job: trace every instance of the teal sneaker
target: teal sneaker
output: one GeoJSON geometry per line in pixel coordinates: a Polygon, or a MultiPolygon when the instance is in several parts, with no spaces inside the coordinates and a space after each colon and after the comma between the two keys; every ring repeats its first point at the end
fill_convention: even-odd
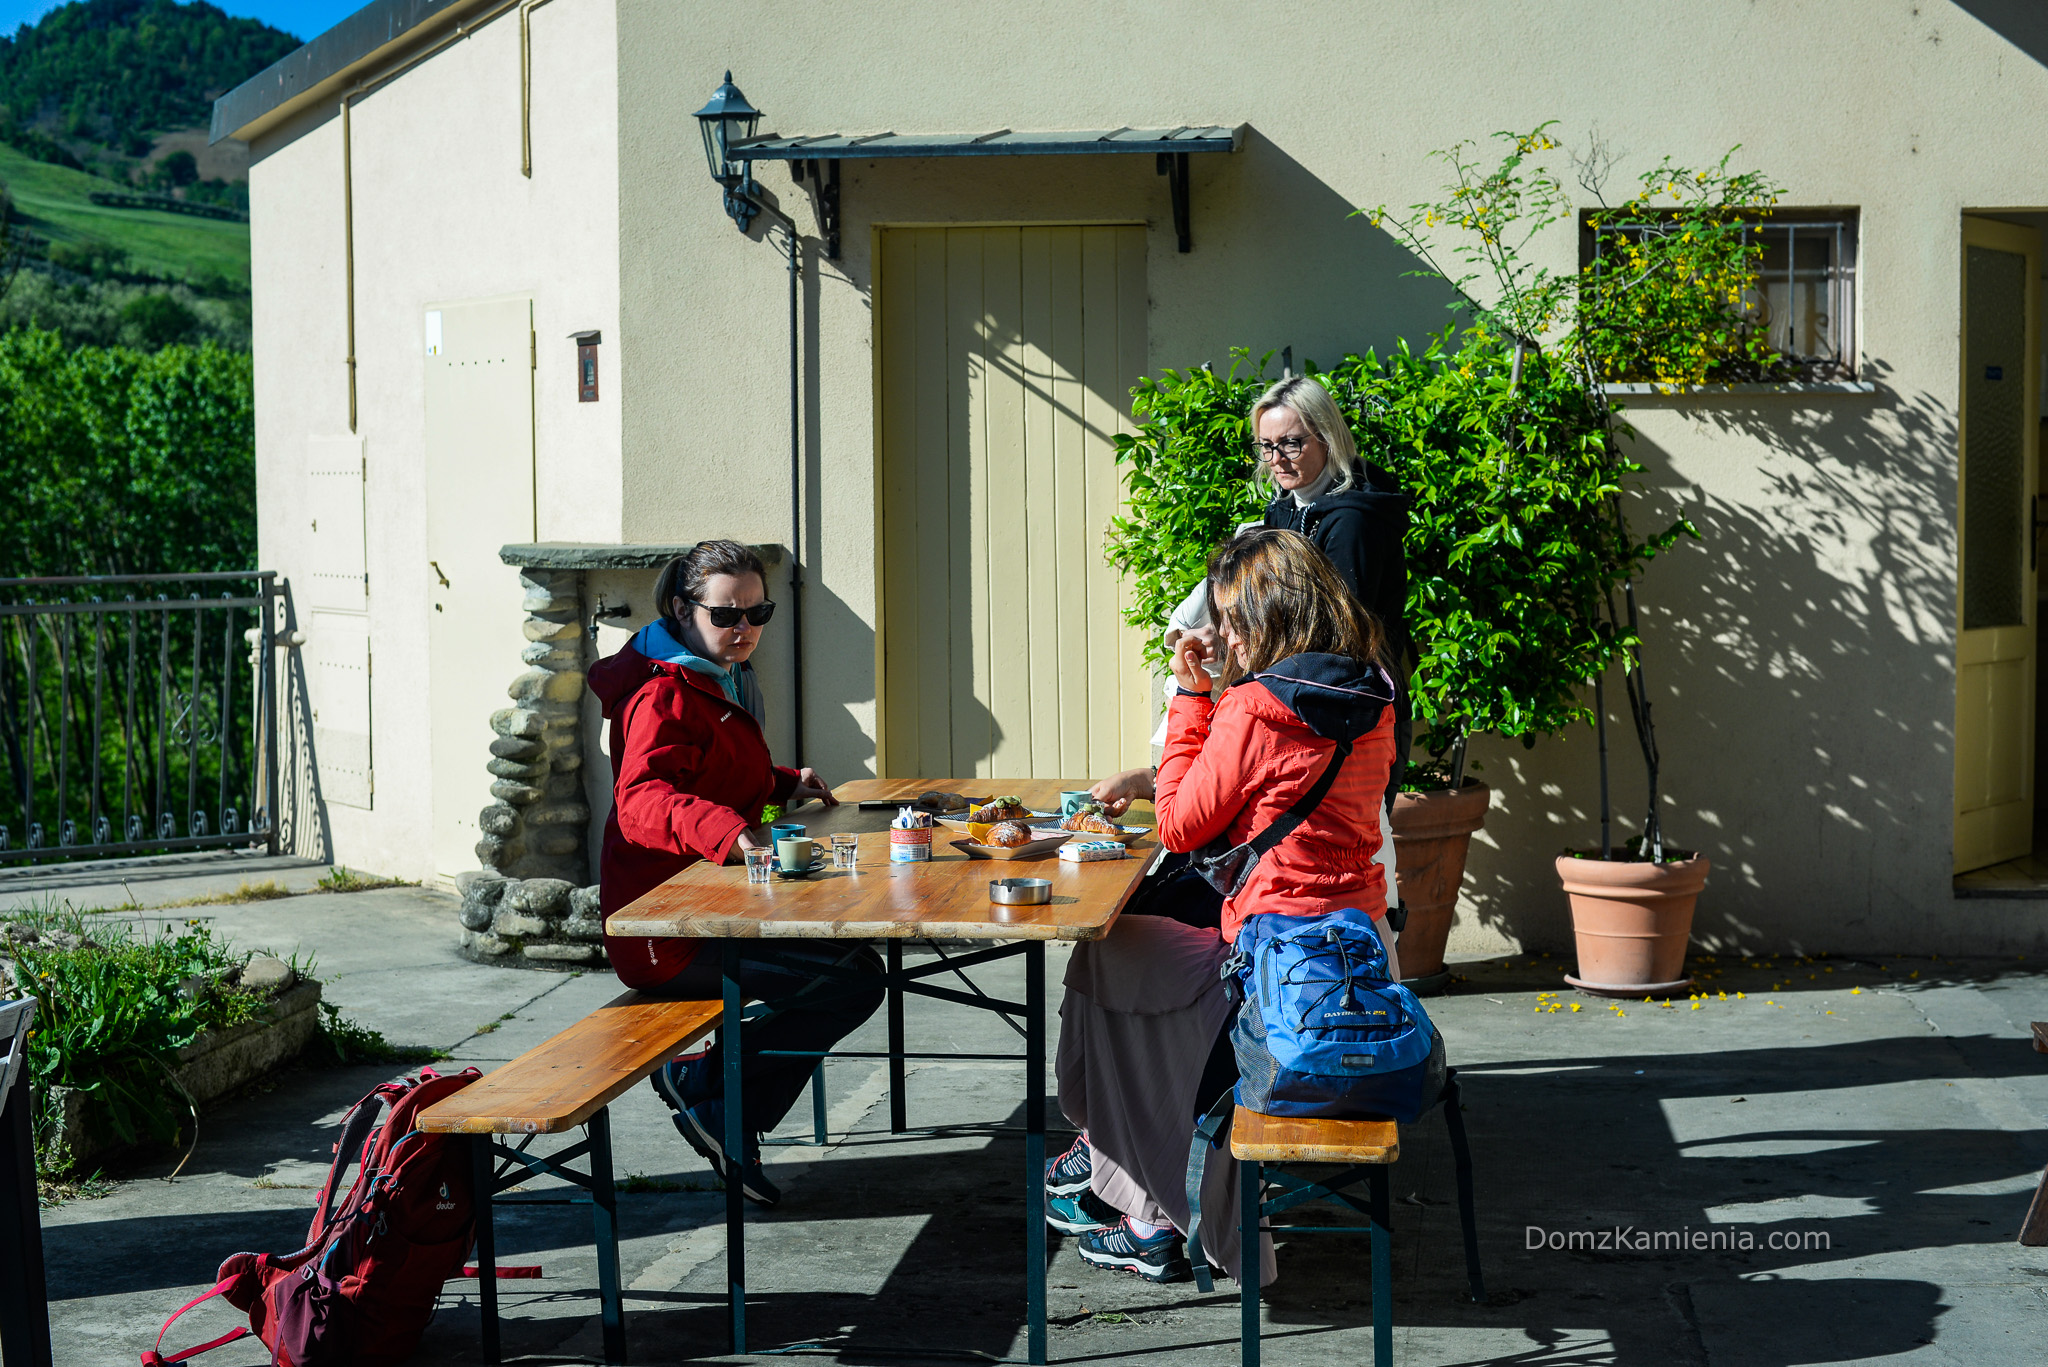
{"type": "Polygon", "coordinates": [[[1047,1224],[1053,1229],[1066,1235],[1083,1235],[1110,1228],[1119,1222],[1120,1216],[1091,1192],[1084,1189],[1077,1197],[1048,1197],[1046,1205],[1047,1224]]]}

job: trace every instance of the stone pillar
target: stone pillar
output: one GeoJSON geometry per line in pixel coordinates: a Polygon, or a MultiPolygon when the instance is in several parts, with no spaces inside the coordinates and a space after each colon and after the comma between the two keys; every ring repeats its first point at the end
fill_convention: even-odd
{"type": "Polygon", "coordinates": [[[515,705],[493,714],[489,767],[496,803],[482,810],[477,855],[484,866],[513,879],[559,879],[576,886],[586,882],[585,834],[590,817],[581,784],[580,702],[584,687],[578,573],[530,568],[523,571],[526,646],[521,658],[528,667],[507,689],[515,705]]]}

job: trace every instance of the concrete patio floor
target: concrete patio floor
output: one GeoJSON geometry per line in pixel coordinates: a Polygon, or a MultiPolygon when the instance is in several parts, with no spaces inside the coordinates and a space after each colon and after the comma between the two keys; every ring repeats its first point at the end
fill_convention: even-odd
{"type": "MultiPolygon", "coordinates": [[[[1437,1116],[1408,1129],[1394,1179],[1396,1361],[1408,1367],[1490,1364],[1980,1364],[2040,1361],[2048,1310],[2048,1253],[2013,1240],[2048,1153],[2048,1060],[2027,1043],[2027,1021],[2048,1018],[2048,977],[2026,962],[1695,963],[1711,1001],[1612,1008],[1565,990],[1558,961],[1540,956],[1458,964],[1466,980],[1429,1004],[1466,1082],[1489,1305],[1466,1301],[1448,1146],[1437,1116]],[[1619,1228],[1753,1239],[1757,1248],[1648,1252],[1531,1247],[1547,1234],[1619,1228]]],[[[889,1136],[884,1071],[867,1062],[828,1065],[832,1144],[771,1150],[782,1206],[749,1214],[750,1324],[760,1358],[813,1357],[859,1364],[1022,1359],[1020,1069],[1010,1064],[912,1063],[906,1092],[916,1135],[889,1136]]],[[[165,1182],[174,1158],[151,1157],[117,1170],[113,1193],[44,1212],[53,1330],[59,1364],[134,1362],[170,1311],[211,1285],[214,1266],[231,1251],[298,1248],[341,1112],[393,1069],[307,1067],[209,1111],[185,1174],[165,1182]]],[[[398,1043],[433,1045],[486,1070],[546,1037],[618,991],[609,974],[557,975],[486,968],[457,958],[453,899],[415,888],[183,909],[245,945],[315,953],[329,1000],[398,1043]]],[[[620,1199],[629,1341],[636,1364],[722,1359],[723,1201],[645,1086],[614,1105],[616,1171],[647,1180],[620,1199]]],[[[1084,1269],[1068,1240],[1056,1240],[1050,1291],[1054,1361],[1236,1362],[1235,1288],[1206,1295],[1084,1269]]],[[[500,1259],[543,1265],[543,1280],[501,1283],[506,1360],[559,1364],[600,1360],[587,1210],[543,1207],[500,1215],[500,1259]]],[[[1363,1238],[1295,1235],[1279,1242],[1280,1280],[1266,1296],[1264,1358],[1274,1365],[1370,1362],[1370,1305],[1363,1238]]],[[[911,1047],[1000,1052],[1016,1039],[995,1016],[913,1000],[911,1047]]],[[[474,1283],[450,1283],[417,1362],[479,1361],[474,1283]]],[[[211,1338],[234,1321],[216,1302],[174,1327],[166,1349],[211,1338]]],[[[131,878],[132,899],[77,878],[62,894],[82,906],[147,900],[131,878]]],[[[252,1339],[202,1359],[226,1367],[267,1361],[252,1339]]],[[[975,974],[988,990],[1021,991],[1020,970],[975,974]]],[[[214,876],[181,868],[164,900],[214,876]]],[[[878,1017],[848,1047],[882,1048],[878,1017]]],[[[785,1134],[805,1133],[810,1110],[800,1105],[785,1134]]],[[[293,887],[321,872],[288,870],[293,887]]]]}

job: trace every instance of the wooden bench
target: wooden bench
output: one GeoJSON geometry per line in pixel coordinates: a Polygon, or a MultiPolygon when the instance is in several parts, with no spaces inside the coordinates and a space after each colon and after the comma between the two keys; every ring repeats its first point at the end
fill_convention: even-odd
{"type": "Polygon", "coordinates": [[[628,992],[422,1113],[418,1123],[422,1132],[472,1136],[477,1255],[484,1359],[494,1364],[500,1360],[493,1208],[497,1194],[533,1175],[553,1175],[587,1193],[573,1198],[523,1198],[499,1204],[571,1204],[587,1200],[593,1206],[605,1363],[624,1364],[626,1357],[608,1104],[718,1028],[723,1008],[720,1002],[670,1000],[628,992]],[[581,1126],[588,1131],[584,1140],[544,1157],[526,1152],[534,1136],[566,1133],[581,1126]],[[517,1147],[497,1141],[499,1135],[525,1136],[517,1147]],[[578,1172],[565,1165],[587,1156],[587,1170],[578,1172]]]}
{"type": "MultiPolygon", "coordinates": [[[[1270,1116],[1238,1106],[1234,1111],[1230,1142],[1232,1155],[1240,1161],[1241,1360],[1245,1367],[1258,1367],[1260,1352],[1260,1233],[1264,1219],[1311,1201],[1335,1201],[1366,1215],[1369,1223],[1375,1367],[1392,1367],[1392,1311],[1389,1168],[1400,1158],[1399,1127],[1388,1119],[1308,1119],[1270,1116]],[[1312,1178],[1280,1170],[1286,1164],[1341,1164],[1338,1173],[1312,1178]],[[1363,1204],[1349,1191],[1363,1181],[1368,1187],[1368,1201],[1363,1204]],[[1270,1198],[1264,1192],[1269,1185],[1277,1190],[1270,1198]]],[[[1462,1119],[1455,1069],[1448,1069],[1441,1099],[1452,1144],[1470,1291],[1476,1303],[1485,1303],[1473,1204],[1471,1161],[1462,1119]]],[[[1354,1227],[1282,1225],[1271,1229],[1301,1233],[1355,1233],[1354,1227]]]]}

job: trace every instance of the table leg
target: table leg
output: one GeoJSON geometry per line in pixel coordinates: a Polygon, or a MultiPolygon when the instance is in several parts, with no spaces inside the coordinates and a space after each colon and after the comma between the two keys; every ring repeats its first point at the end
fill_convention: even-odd
{"type": "Polygon", "coordinates": [[[721,944],[723,1000],[723,1086],[726,1217],[729,1327],[729,1351],[736,1356],[747,1352],[745,1325],[745,1272],[743,1198],[737,1170],[744,1151],[743,1096],[741,1038],[744,1001],[738,982],[739,946],[728,939],[721,944]]]}
{"type": "Polygon", "coordinates": [[[905,1094],[905,1042],[904,995],[900,983],[903,961],[901,940],[893,938],[886,941],[886,961],[888,984],[886,1001],[889,1061],[890,1121],[892,1133],[902,1134],[907,1128],[907,1106],[905,1094]]]}
{"type": "Polygon", "coordinates": [[[820,1059],[813,1073],[811,1087],[814,1133],[814,1143],[821,1147],[827,1144],[827,1115],[828,1109],[825,1087],[824,1060],[820,1059]]]}
{"type": "Polygon", "coordinates": [[[604,1362],[610,1367],[627,1362],[618,1243],[616,1192],[613,1179],[611,1141],[608,1108],[600,1108],[587,1123],[591,1144],[589,1160],[594,1224],[594,1239],[597,1258],[604,1362]]]}
{"type": "Polygon", "coordinates": [[[1263,1269],[1262,1200],[1263,1164],[1254,1160],[1242,1160],[1240,1165],[1239,1215],[1240,1241],[1240,1315],[1241,1367],[1260,1367],[1260,1283],[1263,1269]]]}
{"type": "Polygon", "coordinates": [[[476,1259],[479,1290],[482,1356],[485,1362],[495,1364],[501,1361],[501,1353],[493,1214],[493,1202],[495,1181],[494,1140],[486,1134],[470,1136],[476,1259]]]}
{"type": "Polygon", "coordinates": [[[1047,1362],[1047,1292],[1045,1182],[1045,1023],[1044,942],[1028,941],[1025,951],[1026,994],[1025,1141],[1026,1172],[1025,1215],[1027,1222],[1027,1358],[1032,1365],[1047,1362]]]}

